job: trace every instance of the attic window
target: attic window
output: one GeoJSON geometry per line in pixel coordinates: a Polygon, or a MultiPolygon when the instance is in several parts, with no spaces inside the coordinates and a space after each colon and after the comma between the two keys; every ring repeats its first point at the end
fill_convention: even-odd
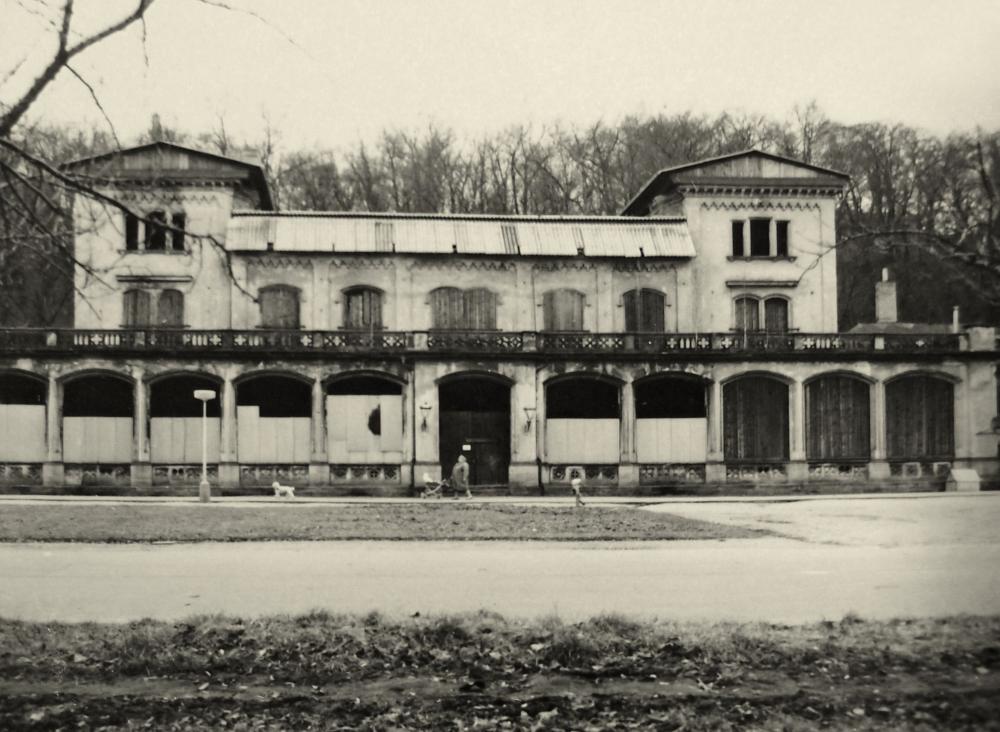
{"type": "Polygon", "coordinates": [[[172,247],[173,251],[184,251],[185,246],[184,241],[185,237],[186,215],[183,213],[173,213],[171,217],[171,223],[172,229],[171,233],[172,247]]]}
{"type": "Polygon", "coordinates": [[[148,251],[164,251],[166,248],[166,214],[162,211],[152,211],[146,215],[145,242],[145,249],[148,251]]]}
{"type": "Polygon", "coordinates": [[[766,257],[770,256],[770,219],[751,219],[750,224],[750,257],[766,257]]]}
{"type": "Polygon", "coordinates": [[[139,222],[138,217],[131,213],[125,213],[125,228],[126,250],[139,250],[139,222]]]}

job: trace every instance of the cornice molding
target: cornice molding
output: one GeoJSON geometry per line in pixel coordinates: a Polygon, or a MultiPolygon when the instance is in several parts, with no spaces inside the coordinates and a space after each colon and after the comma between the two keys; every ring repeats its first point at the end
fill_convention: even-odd
{"type": "Polygon", "coordinates": [[[618,272],[661,272],[676,270],[676,264],[672,262],[665,262],[642,260],[634,260],[614,262],[613,271],[618,272]]]}
{"type": "Polygon", "coordinates": [[[305,258],[277,255],[279,256],[264,256],[248,258],[247,263],[248,269],[289,269],[300,268],[312,270],[313,266],[311,259],[305,258]]]}
{"type": "Polygon", "coordinates": [[[704,210],[739,210],[744,209],[757,210],[761,209],[780,210],[819,210],[820,204],[814,201],[784,201],[769,199],[754,198],[742,200],[730,200],[706,201],[701,203],[700,208],[704,210]]]}
{"type": "Polygon", "coordinates": [[[536,272],[578,271],[592,271],[597,269],[597,263],[591,260],[568,260],[564,261],[548,261],[532,263],[532,269],[536,272]]]}
{"type": "Polygon", "coordinates": [[[364,257],[360,258],[336,258],[331,260],[328,264],[329,269],[379,269],[392,270],[396,268],[397,259],[389,257],[364,257]]]}
{"type": "Polygon", "coordinates": [[[414,270],[424,269],[437,270],[472,271],[513,271],[517,268],[513,261],[482,260],[460,259],[456,260],[446,259],[436,259],[434,260],[417,260],[409,263],[409,269],[414,270]]]}

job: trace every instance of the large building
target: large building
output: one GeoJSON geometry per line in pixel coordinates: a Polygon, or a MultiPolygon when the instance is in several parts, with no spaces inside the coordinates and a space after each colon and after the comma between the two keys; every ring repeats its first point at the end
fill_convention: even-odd
{"type": "Polygon", "coordinates": [[[837,333],[835,206],[848,180],[844,174],[753,150],[660,171],[615,217],[585,217],[276,212],[262,171],[255,165],[166,143],[156,143],[74,163],[127,211],[80,195],[74,205],[77,269],[74,329],[0,331],[0,477],[9,484],[56,488],[116,485],[138,492],[180,490],[198,481],[202,451],[202,403],[192,398],[195,388],[217,392],[207,411],[209,479],[226,490],[260,488],[277,479],[323,492],[406,493],[428,473],[440,476],[462,452],[470,458],[472,483],[531,493],[560,487],[580,475],[591,491],[624,493],[733,484],[743,487],[933,485],[955,467],[974,469],[986,480],[997,478],[997,341],[992,328],[905,328],[892,324],[892,283],[883,284],[881,322],[859,332],[837,333]]]}

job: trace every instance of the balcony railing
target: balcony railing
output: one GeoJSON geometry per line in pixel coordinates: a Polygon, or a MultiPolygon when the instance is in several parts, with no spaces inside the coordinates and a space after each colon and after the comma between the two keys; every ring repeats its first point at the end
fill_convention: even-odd
{"type": "Polygon", "coordinates": [[[435,353],[594,355],[632,354],[777,355],[895,353],[899,354],[952,353],[969,349],[966,334],[831,334],[803,333],[785,334],[743,333],[551,333],[488,331],[452,331],[362,332],[351,331],[131,329],[114,330],[56,329],[0,329],[0,353],[10,355],[96,353],[214,354],[273,353],[373,354],[430,352],[435,353]]]}

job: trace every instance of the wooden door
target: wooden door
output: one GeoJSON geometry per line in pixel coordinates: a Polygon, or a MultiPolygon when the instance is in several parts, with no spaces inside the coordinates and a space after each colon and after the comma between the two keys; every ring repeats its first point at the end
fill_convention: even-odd
{"type": "Polygon", "coordinates": [[[464,453],[470,465],[470,485],[484,485],[503,484],[508,481],[509,457],[509,418],[507,412],[461,411],[445,411],[441,413],[440,436],[440,455],[443,477],[450,477],[451,471],[459,455],[464,453]]]}

